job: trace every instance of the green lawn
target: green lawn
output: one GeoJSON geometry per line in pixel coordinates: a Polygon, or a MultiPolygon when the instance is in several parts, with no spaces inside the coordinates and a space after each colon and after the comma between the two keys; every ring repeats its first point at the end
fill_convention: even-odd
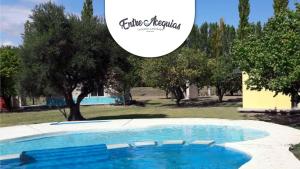
{"type": "MultiPolygon", "coordinates": [[[[199,105],[201,106],[187,104],[182,107],[178,107],[174,105],[174,102],[169,99],[162,99],[153,97],[151,98],[148,97],[146,98],[143,97],[138,99],[144,103],[144,105],[136,106],[137,105],[127,106],[81,106],[81,111],[84,117],[90,120],[113,119],[140,118],[181,118],[185,117],[196,118],[212,118],[235,119],[255,119],[255,117],[242,114],[237,112],[237,108],[241,104],[238,102],[231,102],[219,104],[218,103],[211,105],[199,105]]],[[[57,110],[49,110],[45,111],[30,112],[16,113],[4,113],[0,114],[1,123],[0,124],[1,127],[8,126],[26,124],[30,124],[48,122],[64,121],[65,120],[61,113],[57,110]]],[[[198,103],[202,103],[200,100],[198,103]]]]}
{"type": "Polygon", "coordinates": [[[300,160],[300,144],[293,146],[293,149],[290,151],[293,152],[296,157],[300,160]]]}

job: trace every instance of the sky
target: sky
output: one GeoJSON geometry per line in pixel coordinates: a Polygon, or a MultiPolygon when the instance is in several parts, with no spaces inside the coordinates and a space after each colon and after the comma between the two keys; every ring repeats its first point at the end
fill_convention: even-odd
{"type": "MultiPolygon", "coordinates": [[[[24,24],[29,17],[31,13],[31,11],[37,4],[49,1],[50,0],[0,0],[0,45],[12,45],[17,46],[22,44],[22,34],[24,30],[24,24]]],[[[199,25],[205,22],[218,22],[220,18],[224,18],[226,24],[232,25],[236,27],[238,26],[239,19],[238,10],[238,0],[196,0],[196,14],[195,23],[199,25]]],[[[273,14],[273,0],[250,0],[251,10],[249,20],[251,22],[256,22],[260,21],[264,24],[273,14]]],[[[51,0],[56,3],[64,6],[67,13],[71,13],[75,14],[80,15],[82,8],[84,0],[51,0]]],[[[104,0],[94,0],[94,14],[100,16],[104,16],[104,0]]],[[[300,0],[290,0],[289,8],[295,9],[294,3],[300,2],[300,0]]]]}

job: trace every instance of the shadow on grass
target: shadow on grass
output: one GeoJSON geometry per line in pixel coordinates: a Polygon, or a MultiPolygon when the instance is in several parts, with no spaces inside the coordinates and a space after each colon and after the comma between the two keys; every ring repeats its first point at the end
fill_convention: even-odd
{"type": "Polygon", "coordinates": [[[161,107],[169,107],[178,108],[176,107],[183,108],[202,107],[241,107],[242,105],[242,100],[241,98],[233,99],[229,99],[225,101],[221,102],[219,102],[216,100],[207,100],[206,98],[204,99],[200,98],[202,99],[194,100],[185,100],[181,101],[181,105],[179,106],[178,107],[175,103],[173,104],[162,104],[161,107]]]}
{"type": "Polygon", "coordinates": [[[17,113],[32,112],[45,112],[51,110],[55,110],[59,111],[59,109],[66,109],[69,107],[59,106],[55,106],[57,107],[52,106],[42,105],[34,106],[35,105],[31,106],[24,106],[21,108],[16,109],[16,107],[14,110],[10,111],[3,111],[0,113],[17,113]]]}
{"type": "Polygon", "coordinates": [[[161,105],[163,103],[155,102],[149,102],[152,100],[142,100],[136,101],[138,100],[132,100],[130,104],[131,105],[137,106],[140,107],[153,106],[157,105],[161,105]]]}
{"type": "Polygon", "coordinates": [[[101,120],[118,119],[139,119],[156,118],[165,118],[168,116],[164,114],[125,114],[127,115],[123,115],[107,116],[102,116],[90,118],[86,119],[89,120],[101,120]]]}
{"type": "Polygon", "coordinates": [[[300,129],[300,114],[288,115],[287,113],[286,115],[274,114],[262,113],[264,114],[256,114],[255,117],[259,120],[263,121],[276,123],[278,124],[285,125],[299,129],[300,129]]]}

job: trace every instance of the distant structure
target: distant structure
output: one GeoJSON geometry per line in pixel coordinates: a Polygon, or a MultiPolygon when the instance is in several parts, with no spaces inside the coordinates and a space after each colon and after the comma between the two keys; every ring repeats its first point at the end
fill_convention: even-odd
{"type": "Polygon", "coordinates": [[[197,99],[199,96],[199,90],[197,86],[192,84],[192,85],[187,84],[186,94],[185,95],[185,99],[189,99],[187,100],[192,99],[190,100],[197,99]]]}

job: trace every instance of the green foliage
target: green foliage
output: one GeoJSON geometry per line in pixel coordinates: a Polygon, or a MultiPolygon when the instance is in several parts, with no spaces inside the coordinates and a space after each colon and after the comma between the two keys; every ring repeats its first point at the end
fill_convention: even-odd
{"type": "Polygon", "coordinates": [[[215,43],[217,33],[218,29],[218,23],[211,23],[209,24],[208,39],[208,51],[207,53],[208,57],[213,58],[214,56],[214,52],[213,47],[215,43]]]}
{"type": "Polygon", "coordinates": [[[17,76],[20,71],[20,59],[18,54],[18,50],[19,49],[8,46],[4,47],[3,45],[0,49],[0,74],[1,94],[0,92],[1,97],[3,97],[9,109],[11,109],[12,106],[10,100],[11,97],[16,95],[17,93],[17,76]]]}
{"type": "Polygon", "coordinates": [[[93,18],[93,0],[85,0],[84,2],[83,9],[81,13],[81,16],[82,20],[91,20],[89,19],[93,18]]]}
{"type": "Polygon", "coordinates": [[[127,74],[129,77],[130,75],[130,81],[131,87],[140,87],[145,86],[145,85],[142,79],[141,74],[143,68],[142,66],[145,59],[144,58],[132,55],[130,55],[128,59],[129,62],[131,66],[132,66],[130,70],[127,74]]]}
{"type": "MultiPolygon", "coordinates": [[[[18,77],[19,79],[19,94],[22,96],[34,97],[52,95],[57,95],[55,91],[51,90],[48,86],[45,74],[44,74],[42,69],[38,64],[31,60],[23,59],[22,60],[21,65],[22,73],[20,73],[18,77]]],[[[25,50],[21,50],[24,51],[19,55],[23,58],[26,55],[25,50]]]]}
{"type": "Polygon", "coordinates": [[[204,23],[200,26],[199,30],[200,34],[199,32],[199,42],[196,42],[200,45],[199,46],[200,51],[202,51],[207,54],[208,54],[209,50],[208,33],[209,25],[208,23],[204,23]]]}
{"type": "Polygon", "coordinates": [[[8,46],[4,46],[0,47],[0,73],[1,77],[10,78],[17,74],[19,71],[20,67],[20,60],[18,54],[18,50],[19,49],[8,46]]]}
{"type": "MultiPolygon", "coordinates": [[[[35,77],[39,83],[44,85],[42,88],[56,94],[63,95],[70,109],[69,120],[79,120],[83,119],[79,111],[79,107],[81,100],[94,90],[107,83],[107,79],[111,72],[117,72],[117,67],[120,70],[126,70],[126,53],[121,51],[112,39],[105,24],[95,17],[90,17],[88,21],[73,15],[68,16],[64,14],[64,8],[49,2],[48,3],[39,5],[34,9],[31,17],[32,21],[28,22],[25,26],[24,41],[22,53],[23,53],[23,62],[25,67],[34,68],[32,72],[28,71],[27,77],[37,74],[35,77]],[[81,92],[75,101],[72,99],[72,92],[78,88],[81,92]]],[[[91,10],[90,1],[86,1],[86,9],[82,10],[90,14],[91,10]]]]}
{"type": "Polygon", "coordinates": [[[235,92],[241,89],[241,75],[232,61],[232,57],[230,52],[231,46],[235,38],[235,30],[233,27],[229,26],[224,23],[223,19],[221,19],[216,31],[213,36],[212,45],[212,56],[209,62],[209,67],[211,68],[212,74],[209,85],[212,85],[216,87],[219,100],[221,103],[225,93],[230,91],[235,92]]]}
{"type": "Polygon", "coordinates": [[[135,85],[134,81],[135,75],[133,64],[129,58],[130,54],[126,51],[121,48],[112,38],[109,38],[107,43],[108,43],[107,49],[109,49],[110,53],[110,60],[108,70],[107,80],[105,84],[103,85],[108,89],[114,89],[112,90],[119,92],[115,94],[117,94],[121,95],[127,98],[126,99],[132,99],[127,97],[131,96],[130,95],[130,88],[134,86],[135,85]]]}
{"type": "Polygon", "coordinates": [[[239,12],[239,16],[240,18],[238,32],[238,38],[241,39],[242,39],[247,36],[248,32],[249,22],[250,6],[249,0],[239,0],[239,8],[238,6],[239,12]]]}
{"type": "MultiPolygon", "coordinates": [[[[28,33],[33,31],[33,25],[28,20],[25,24],[25,28],[24,39],[26,36],[26,43],[24,43],[22,47],[21,45],[21,50],[20,54],[21,60],[22,74],[21,72],[19,76],[20,84],[20,95],[24,96],[35,97],[41,96],[44,95],[56,95],[57,92],[48,87],[50,85],[47,81],[47,75],[45,74],[44,67],[40,65],[40,63],[36,60],[39,58],[35,57],[36,54],[34,50],[33,52],[34,45],[38,45],[39,38],[38,40],[33,33],[30,33],[30,37],[28,33]]],[[[43,28],[38,28],[41,29],[43,28]]]]}
{"type": "Polygon", "coordinates": [[[288,8],[288,6],[289,0],[274,0],[273,9],[274,7],[274,14],[277,15],[282,12],[285,12],[288,8]]]}
{"type": "Polygon", "coordinates": [[[176,102],[179,106],[180,100],[184,98],[183,92],[185,91],[187,83],[191,84],[195,84],[202,87],[207,79],[208,75],[207,73],[208,69],[207,64],[207,59],[204,54],[197,50],[188,48],[181,48],[163,57],[153,59],[149,59],[145,60],[143,64],[142,77],[146,84],[151,86],[156,87],[172,92],[176,99],[176,102]]]}
{"type": "Polygon", "coordinates": [[[255,31],[254,31],[257,36],[260,37],[262,35],[262,31],[263,29],[261,23],[262,22],[257,22],[257,24],[255,26],[255,31]]]}
{"type": "Polygon", "coordinates": [[[223,95],[227,92],[235,92],[241,89],[241,73],[237,70],[235,65],[233,65],[230,50],[233,42],[236,37],[236,32],[233,26],[226,25],[222,18],[220,24],[216,23],[205,23],[199,27],[198,26],[194,26],[187,40],[184,44],[183,47],[172,53],[161,58],[153,59],[145,59],[141,71],[142,80],[149,86],[161,88],[167,92],[172,92],[177,100],[177,105],[184,96],[183,92],[185,92],[188,83],[195,84],[200,88],[206,85],[215,86],[222,91],[219,94],[221,102],[223,95]]]}
{"type": "Polygon", "coordinates": [[[198,42],[199,42],[200,39],[198,26],[197,25],[193,25],[193,27],[185,43],[185,46],[189,48],[198,49],[200,47],[198,42]]]}
{"type": "Polygon", "coordinates": [[[292,11],[279,13],[268,21],[260,37],[253,35],[241,41],[237,41],[233,48],[234,55],[236,58],[242,70],[246,72],[249,76],[249,80],[246,81],[247,87],[253,90],[261,90],[265,89],[276,92],[276,94],[281,93],[292,96],[292,106],[295,107],[299,103],[300,81],[300,17],[299,13],[292,11]]]}

